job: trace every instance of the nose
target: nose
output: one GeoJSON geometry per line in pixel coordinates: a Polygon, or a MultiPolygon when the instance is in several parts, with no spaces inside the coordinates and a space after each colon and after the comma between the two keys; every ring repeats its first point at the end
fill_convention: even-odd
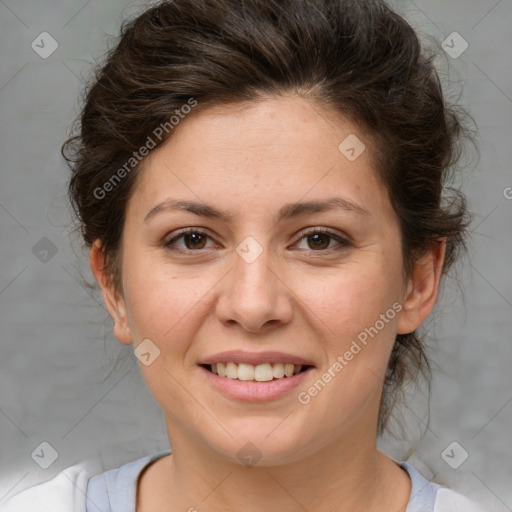
{"type": "Polygon", "coordinates": [[[255,261],[249,262],[236,255],[234,267],[226,277],[216,308],[216,312],[219,319],[226,324],[237,324],[247,331],[256,333],[289,323],[293,313],[292,303],[293,299],[293,294],[281,276],[276,264],[272,265],[267,250],[263,252],[255,261]]]}

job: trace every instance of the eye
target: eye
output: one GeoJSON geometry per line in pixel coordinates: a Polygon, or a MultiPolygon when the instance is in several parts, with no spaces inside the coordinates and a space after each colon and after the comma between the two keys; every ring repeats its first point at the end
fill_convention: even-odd
{"type": "MultiPolygon", "coordinates": [[[[321,252],[327,250],[335,249],[340,250],[352,245],[347,240],[326,228],[314,228],[303,233],[299,241],[306,239],[309,246],[305,251],[316,252],[321,252]],[[332,240],[338,241],[338,247],[330,247],[332,240]]],[[[199,228],[187,228],[182,230],[164,244],[164,247],[174,251],[189,252],[195,252],[206,248],[207,239],[212,239],[205,231],[199,228]],[[184,247],[177,247],[176,242],[183,238],[184,247]]]]}
{"type": "Polygon", "coordinates": [[[313,228],[303,234],[299,241],[306,239],[309,246],[305,251],[320,252],[332,249],[343,249],[352,245],[348,241],[337,234],[325,228],[313,228]],[[333,239],[338,242],[338,247],[329,247],[330,243],[333,239]]]}
{"type": "Polygon", "coordinates": [[[174,237],[165,243],[163,246],[171,250],[182,251],[187,252],[204,249],[207,238],[211,238],[206,232],[201,229],[197,228],[188,228],[182,230],[174,237]],[[183,237],[183,239],[186,248],[174,247],[175,242],[183,237]]]}

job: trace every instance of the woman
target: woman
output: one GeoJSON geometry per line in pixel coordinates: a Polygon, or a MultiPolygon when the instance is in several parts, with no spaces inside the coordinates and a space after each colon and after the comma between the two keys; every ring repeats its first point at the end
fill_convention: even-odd
{"type": "Polygon", "coordinates": [[[181,511],[281,510],[394,512],[478,510],[467,498],[443,486],[426,481],[409,463],[394,461],[375,447],[406,381],[429,371],[422,341],[416,332],[435,306],[441,281],[464,246],[467,220],[464,195],[458,191],[446,206],[442,190],[450,167],[458,160],[459,142],[466,134],[459,116],[446,104],[431,58],[423,53],[414,30],[381,1],[317,0],[176,0],[159,3],[123,27],[122,36],[87,93],[79,135],[66,141],[64,152],[73,170],[69,191],[90,255],[90,264],[113,322],[115,338],[133,348],[149,390],[164,412],[171,451],[155,454],[98,475],[79,467],[14,497],[4,510],[20,510],[28,502],[37,510],[170,512],[181,511]]]}

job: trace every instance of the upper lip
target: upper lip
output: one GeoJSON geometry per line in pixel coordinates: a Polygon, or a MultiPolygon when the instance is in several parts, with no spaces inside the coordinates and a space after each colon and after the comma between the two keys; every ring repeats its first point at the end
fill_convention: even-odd
{"type": "Polygon", "coordinates": [[[267,363],[288,363],[296,365],[310,366],[314,366],[312,361],[296,355],[277,351],[257,352],[249,352],[237,350],[232,350],[219,353],[209,356],[197,364],[211,364],[232,362],[256,365],[267,363]]]}

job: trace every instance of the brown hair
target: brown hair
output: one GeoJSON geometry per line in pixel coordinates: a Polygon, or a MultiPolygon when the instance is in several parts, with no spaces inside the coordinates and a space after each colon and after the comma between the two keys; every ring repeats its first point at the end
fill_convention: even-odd
{"type": "MultiPolygon", "coordinates": [[[[211,105],[253,102],[265,97],[296,94],[319,103],[362,127],[371,138],[376,165],[401,225],[404,278],[410,275],[415,261],[430,245],[445,236],[447,243],[443,274],[452,266],[460,249],[464,248],[468,218],[465,196],[455,189],[447,205],[443,199],[449,174],[460,157],[462,136],[469,136],[469,130],[463,126],[461,112],[447,104],[433,63],[434,53],[427,54],[412,27],[381,0],[174,0],[160,2],[134,19],[123,23],[118,44],[107,54],[106,62],[97,72],[87,92],[81,116],[79,133],[63,143],[62,153],[73,170],[68,192],[86,246],[100,239],[113,284],[121,290],[120,247],[125,211],[140,165],[129,159],[152,138],[157,147],[173,135],[170,129],[158,140],[154,132],[193,99],[196,112],[211,105]],[[106,199],[97,193],[111,182],[106,199]],[[123,178],[112,182],[115,173],[123,178]]],[[[402,385],[422,373],[429,381],[430,367],[423,341],[416,332],[397,336],[390,359],[379,413],[378,432],[382,434],[402,385]]]]}

